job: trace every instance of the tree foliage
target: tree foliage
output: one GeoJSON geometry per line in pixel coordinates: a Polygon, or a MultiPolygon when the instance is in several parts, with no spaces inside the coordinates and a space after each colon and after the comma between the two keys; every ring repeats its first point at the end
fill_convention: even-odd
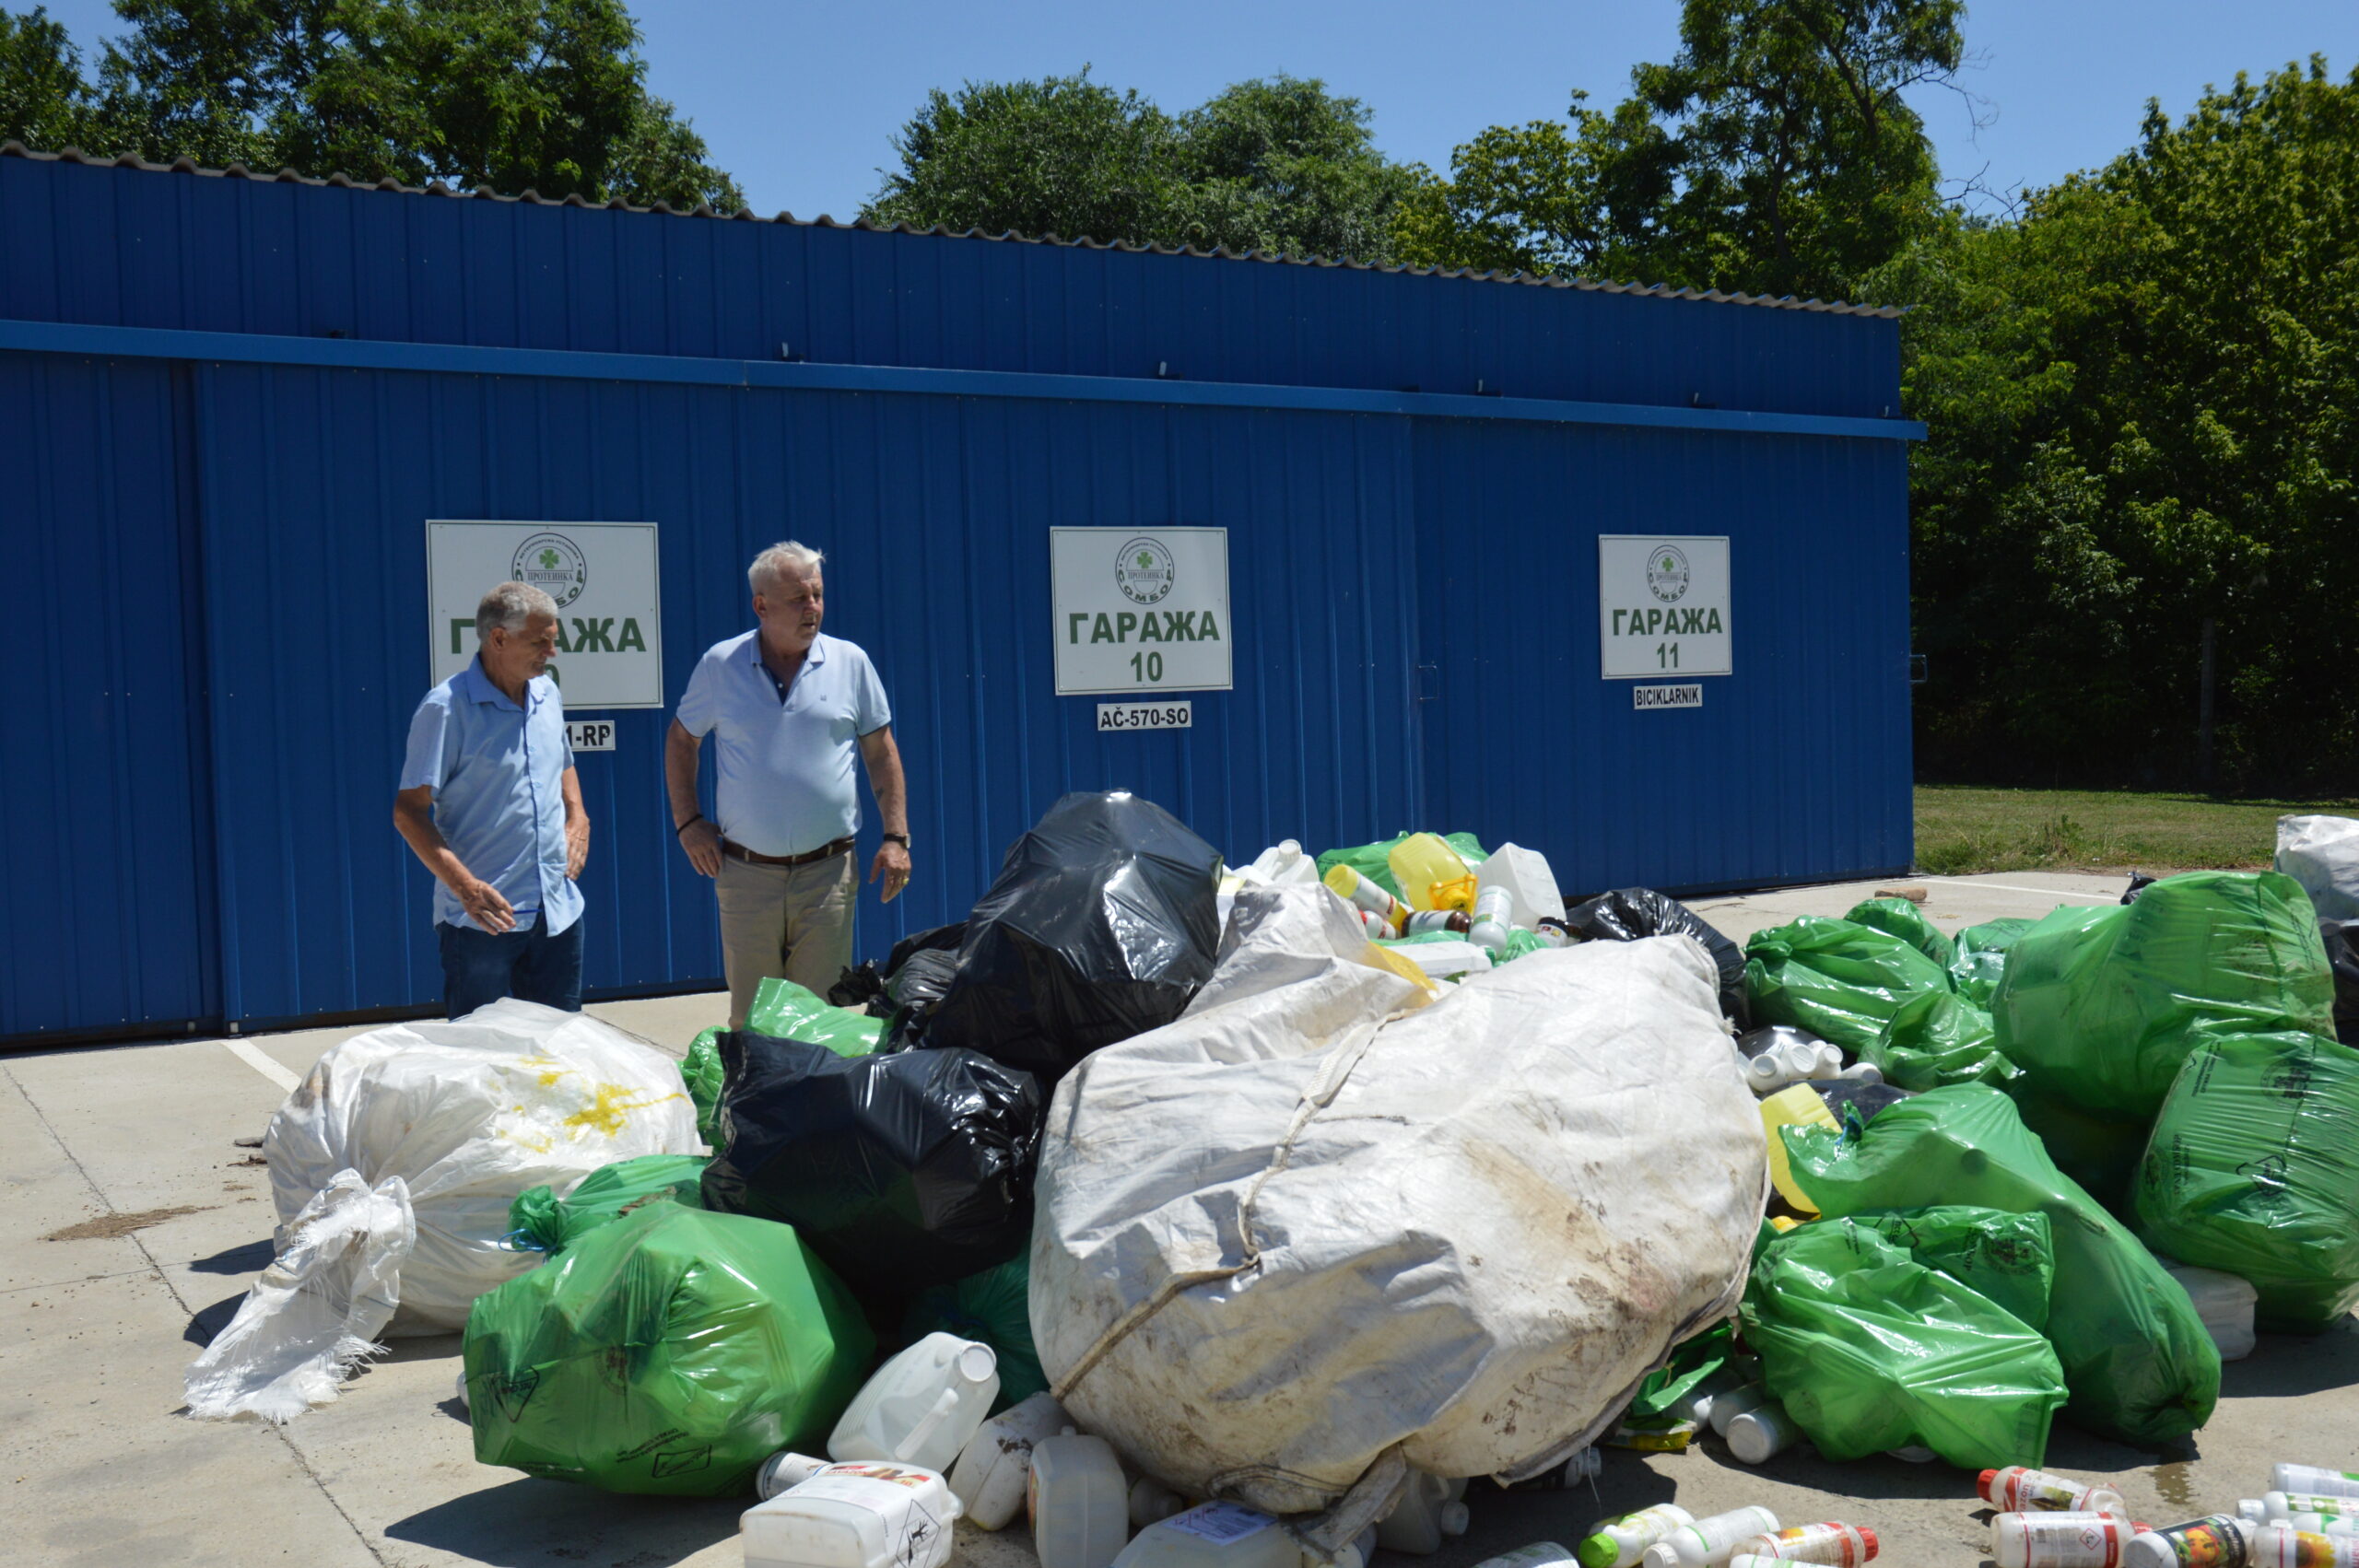
{"type": "Polygon", "coordinates": [[[1414,182],[1414,170],[1387,161],[1373,146],[1368,111],[1356,99],[1332,94],[1318,80],[1282,76],[1236,84],[1205,104],[1174,117],[1138,94],[1093,82],[1085,71],[1030,82],[968,83],[956,94],[936,89],[893,142],[900,162],[863,212],[872,221],[1033,235],[1271,251],[1381,263],[1390,257],[1392,211],[1414,182]]]}
{"type": "MultiPolygon", "coordinates": [[[[131,151],[161,162],[185,155],[203,164],[276,168],[418,183],[436,179],[517,193],[735,209],[744,200],[732,180],[711,165],[702,140],[671,105],[647,93],[638,28],[620,0],[114,0],[128,32],[107,48],[96,92],[82,87],[77,119],[0,123],[0,133],[53,148],[67,130],[88,151],[131,151]]],[[[38,11],[16,28],[41,25],[38,11]]]]}
{"type": "Polygon", "coordinates": [[[78,145],[88,135],[93,98],[82,74],[79,55],[62,24],[50,19],[41,6],[20,16],[0,9],[0,140],[18,140],[37,148],[78,145]]]}

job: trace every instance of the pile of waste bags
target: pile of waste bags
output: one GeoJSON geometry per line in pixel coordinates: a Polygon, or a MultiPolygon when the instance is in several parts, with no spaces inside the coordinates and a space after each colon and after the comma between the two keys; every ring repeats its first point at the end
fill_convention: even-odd
{"type": "Polygon", "coordinates": [[[534,1188],[518,1196],[510,1207],[510,1245],[546,1253],[557,1252],[582,1235],[651,1202],[675,1202],[702,1208],[700,1188],[708,1159],[698,1155],[656,1155],[624,1161],[602,1168],[581,1179],[562,1199],[549,1185],[534,1188]]]}
{"type": "Polygon", "coordinates": [[[675,1061],[650,1044],[594,1017],[506,998],[457,1021],[417,1021],[369,1031],[329,1049],[272,1118],[264,1145],[283,1229],[342,1171],[351,1169],[367,1187],[401,1176],[414,1218],[416,1244],[399,1270],[399,1307],[386,1331],[394,1335],[459,1330],[475,1297],[539,1263],[541,1254],[507,1247],[511,1205],[525,1189],[545,1185],[561,1192],[603,1165],[642,1155],[696,1153],[699,1145],[691,1102],[675,1061]]]}
{"type": "Polygon", "coordinates": [[[1804,917],[1787,925],[1758,932],[1747,942],[1745,977],[1754,1021],[1760,1024],[1782,1024],[1803,1028],[1855,1055],[1866,1053],[1901,1006],[1920,996],[1946,993],[1952,989],[1946,969],[1902,937],[1847,919],[1804,917]]]}
{"type": "MultiPolygon", "coordinates": [[[[1745,956],[1732,942],[1678,901],[1649,889],[1634,887],[1614,891],[1584,901],[1568,911],[1565,922],[1573,934],[1585,940],[1632,941],[1649,936],[1685,935],[1702,943],[1716,966],[1721,1011],[1734,1027],[1744,1029],[1753,1021],[1746,980],[1745,956]]],[[[1795,1020],[1764,1018],[1760,1022],[1791,1022],[1795,1020]]]]}
{"type": "MultiPolygon", "coordinates": [[[[847,1058],[872,1054],[878,1048],[885,1025],[880,1020],[858,1010],[833,1005],[800,985],[774,976],[762,980],[748,1015],[747,1029],[768,1036],[818,1045],[847,1058]]],[[[720,1027],[702,1031],[691,1044],[680,1068],[696,1108],[699,1133],[707,1144],[717,1147],[724,1141],[716,1124],[724,1076],[718,1046],[720,1027]]]]}

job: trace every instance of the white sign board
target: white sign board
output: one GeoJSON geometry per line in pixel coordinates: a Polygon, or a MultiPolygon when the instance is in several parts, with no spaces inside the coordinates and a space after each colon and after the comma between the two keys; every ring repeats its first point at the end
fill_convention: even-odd
{"type": "Polygon", "coordinates": [[[1725,675],[1732,673],[1730,597],[1729,543],[1727,537],[1600,535],[1599,539],[1601,671],[1605,679],[1639,679],[1685,675],[1725,675]]]}
{"type": "Polygon", "coordinates": [[[559,649],[550,667],[568,711],[663,707],[656,524],[428,521],[427,530],[431,679],[438,684],[455,673],[475,656],[475,613],[483,593],[502,581],[522,580],[546,591],[558,606],[559,649]]]}
{"type": "Polygon", "coordinates": [[[1050,532],[1052,617],[1057,695],[1127,695],[1184,690],[1227,690],[1233,686],[1226,529],[1181,527],[1147,529],[1051,528],[1050,532]]]}
{"type": "Polygon", "coordinates": [[[569,749],[575,752],[615,751],[616,721],[609,720],[568,720],[567,728],[569,749]]]}
{"type": "Polygon", "coordinates": [[[1102,703],[1097,706],[1097,728],[1101,731],[1123,731],[1192,729],[1192,703],[1186,701],[1166,703],[1102,703]]]}
{"type": "Polygon", "coordinates": [[[1631,688],[1634,710],[1644,711],[1677,708],[1700,708],[1703,705],[1703,686],[1697,685],[1638,685],[1631,688]]]}

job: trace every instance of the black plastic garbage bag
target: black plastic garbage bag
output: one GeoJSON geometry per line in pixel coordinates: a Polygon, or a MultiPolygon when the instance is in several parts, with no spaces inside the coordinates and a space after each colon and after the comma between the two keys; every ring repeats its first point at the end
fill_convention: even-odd
{"type": "Polygon", "coordinates": [[[918,951],[894,969],[885,988],[891,1019],[885,1048],[891,1050],[910,1049],[932,1043],[926,1036],[933,1012],[957,970],[957,949],[930,948],[918,951]]]}
{"type": "Polygon", "coordinates": [[[1044,1096],[1032,1076],[968,1051],[933,1050],[847,1059],[816,1046],[736,1030],[718,1037],[726,1079],[718,1123],[724,1143],[703,1176],[706,1207],[792,1223],[804,1239],[864,1301],[877,1302],[963,1279],[1020,1255],[1028,1241],[1044,1096]]]}
{"type": "Polygon", "coordinates": [[[2321,919],[2319,923],[2321,936],[2333,971],[2334,991],[2332,1016],[2337,1040],[2345,1046],[2359,1047],[2359,920],[2321,919]]]}
{"type": "Polygon", "coordinates": [[[1175,1021],[1214,971],[1219,935],[1215,892],[1221,855],[1162,808],[1127,791],[1067,794],[1010,848],[998,877],[969,916],[955,974],[924,1024],[921,1043],[931,1048],[967,1048],[1038,1075],[1045,1090],[1091,1051],[1175,1021]]]}
{"type": "Polygon", "coordinates": [[[1648,888],[1631,887],[1599,895],[1569,909],[1566,923],[1574,933],[1586,940],[1633,941],[1658,935],[1685,934],[1704,944],[1719,970],[1720,1004],[1724,1015],[1740,1030],[1749,1026],[1750,1015],[1745,986],[1745,959],[1739,946],[1677,900],[1648,888]]]}
{"type": "Polygon", "coordinates": [[[1886,1082],[1871,1083],[1846,1078],[1806,1081],[1840,1121],[1847,1107],[1855,1107],[1862,1122],[1871,1120],[1881,1112],[1913,1096],[1913,1092],[1886,1082]]]}

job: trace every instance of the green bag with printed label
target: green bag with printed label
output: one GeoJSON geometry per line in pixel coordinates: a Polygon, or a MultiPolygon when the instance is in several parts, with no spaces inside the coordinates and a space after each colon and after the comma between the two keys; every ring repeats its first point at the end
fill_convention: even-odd
{"type": "Polygon", "coordinates": [[[1947,993],[1951,988],[1947,971],[1902,938],[1852,921],[1805,916],[1786,925],[1756,932],[1745,945],[1745,982],[1754,1026],[1782,1024],[1805,1029],[1857,1056],[1866,1054],[1889,1021],[1907,1001],[1928,993],[1947,993]]]}

